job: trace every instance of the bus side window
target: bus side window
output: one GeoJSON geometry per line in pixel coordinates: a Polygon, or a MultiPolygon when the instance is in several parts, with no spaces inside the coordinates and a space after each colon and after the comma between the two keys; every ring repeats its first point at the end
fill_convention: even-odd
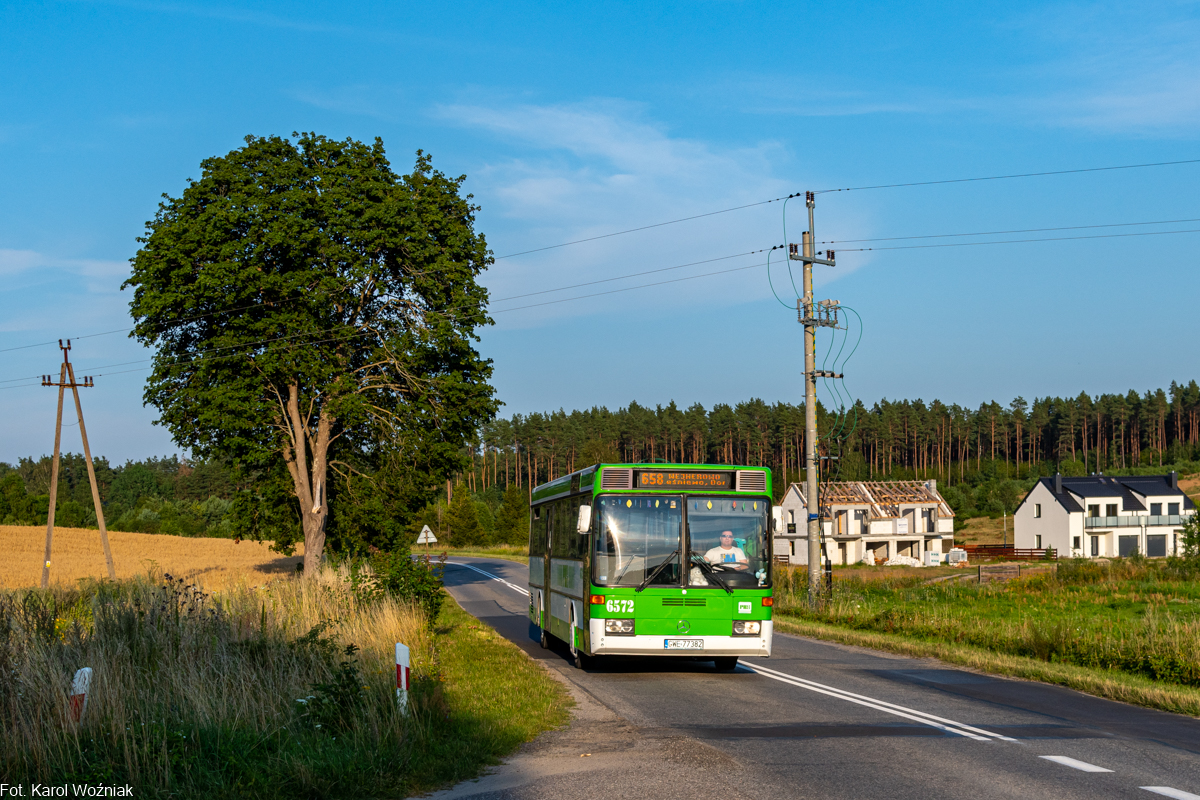
{"type": "Polygon", "coordinates": [[[544,506],[538,506],[533,509],[532,514],[530,540],[530,555],[536,556],[547,554],[547,543],[546,510],[544,506]]]}
{"type": "Polygon", "coordinates": [[[553,515],[554,519],[554,535],[555,539],[554,550],[555,558],[570,558],[572,554],[572,541],[569,530],[569,501],[564,499],[555,502],[553,515]]]}

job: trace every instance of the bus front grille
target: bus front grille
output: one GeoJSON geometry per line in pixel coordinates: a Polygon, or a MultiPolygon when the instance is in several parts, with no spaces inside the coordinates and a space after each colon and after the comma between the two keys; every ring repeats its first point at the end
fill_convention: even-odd
{"type": "Polygon", "coordinates": [[[706,605],[706,599],[702,598],[663,598],[662,603],[663,607],[702,607],[706,605]]]}

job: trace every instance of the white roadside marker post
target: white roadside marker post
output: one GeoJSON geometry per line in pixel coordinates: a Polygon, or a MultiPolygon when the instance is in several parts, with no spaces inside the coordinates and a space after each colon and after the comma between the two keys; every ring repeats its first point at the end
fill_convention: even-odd
{"type": "Polygon", "coordinates": [[[70,707],[73,720],[77,723],[81,721],[86,710],[87,704],[87,696],[94,671],[89,667],[84,667],[76,671],[72,684],[70,698],[70,707]]]}
{"type": "Polygon", "coordinates": [[[398,707],[403,715],[408,716],[408,693],[410,686],[410,651],[408,647],[400,643],[396,643],[395,653],[396,671],[396,694],[398,707]]]}

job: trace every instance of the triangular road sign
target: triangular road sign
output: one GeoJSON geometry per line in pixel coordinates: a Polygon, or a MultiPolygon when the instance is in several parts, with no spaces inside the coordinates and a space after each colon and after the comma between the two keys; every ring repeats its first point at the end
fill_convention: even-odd
{"type": "Polygon", "coordinates": [[[419,544],[431,544],[437,542],[437,538],[427,524],[422,529],[418,538],[416,541],[419,544]]]}

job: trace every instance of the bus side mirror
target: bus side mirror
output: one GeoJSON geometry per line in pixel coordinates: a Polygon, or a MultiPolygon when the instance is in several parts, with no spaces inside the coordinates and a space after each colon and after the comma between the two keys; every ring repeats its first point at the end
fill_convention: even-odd
{"type": "Polygon", "coordinates": [[[783,527],[782,523],[783,509],[779,506],[775,506],[772,508],[771,527],[772,532],[776,532],[781,531],[783,527]]]}
{"type": "Polygon", "coordinates": [[[579,509],[579,513],[577,525],[577,532],[580,534],[587,534],[590,528],[592,508],[590,505],[581,505],[579,509]]]}

